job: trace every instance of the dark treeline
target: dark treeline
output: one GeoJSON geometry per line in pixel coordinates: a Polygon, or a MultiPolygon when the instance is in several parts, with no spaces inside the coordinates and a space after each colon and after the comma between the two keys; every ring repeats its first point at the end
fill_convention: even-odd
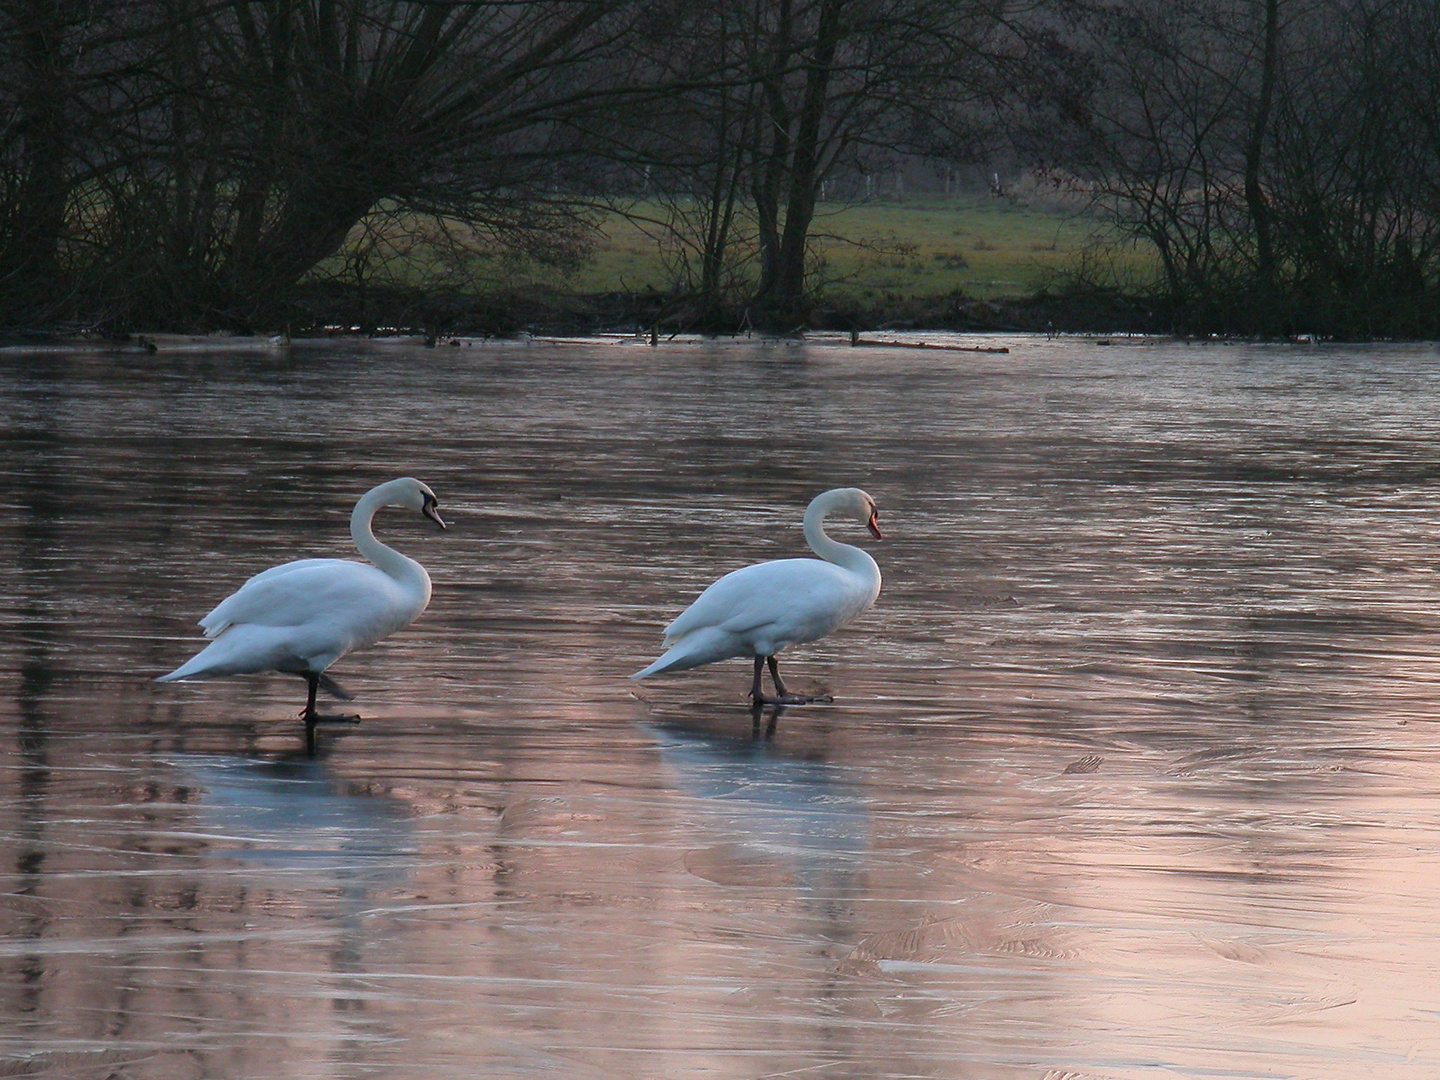
{"type": "Polygon", "coordinates": [[[599,211],[618,208],[651,227],[668,257],[673,288],[646,311],[697,327],[793,327],[815,321],[823,271],[814,257],[818,204],[907,159],[966,166],[999,158],[1044,172],[1115,229],[1076,269],[1065,302],[1149,329],[1257,334],[1440,336],[1440,12],[1432,0],[1034,0],[526,0],[504,3],[366,0],[0,0],[0,325],[12,332],[53,328],[270,330],[339,318],[473,328],[515,317],[514,283],[582,260],[599,211]],[[1105,253],[1136,244],[1156,274],[1122,279],[1105,253]]]}
{"type": "MultiPolygon", "coordinates": [[[[298,284],[362,226],[399,213],[462,226],[510,251],[557,259],[574,240],[576,211],[553,193],[571,189],[576,147],[565,126],[584,123],[625,80],[623,42],[635,35],[639,6],[577,2],[449,3],[354,0],[4,0],[4,117],[0,159],[0,263],[5,321],[79,319],[116,325],[272,327],[287,314],[298,284]]],[[[361,243],[354,262],[360,280],[375,246],[361,243]]]]}
{"type": "MultiPolygon", "coordinates": [[[[1130,239],[1156,256],[1160,277],[1138,289],[1174,330],[1261,334],[1315,333],[1351,337],[1440,337],[1440,5],[1426,0],[1127,0],[1081,12],[1071,26],[1073,48],[1090,69],[1072,83],[1073,98],[1057,114],[1054,166],[1078,180],[1130,239]]],[[[1099,264],[1091,272],[1096,283],[1112,284],[1099,264]]]]}

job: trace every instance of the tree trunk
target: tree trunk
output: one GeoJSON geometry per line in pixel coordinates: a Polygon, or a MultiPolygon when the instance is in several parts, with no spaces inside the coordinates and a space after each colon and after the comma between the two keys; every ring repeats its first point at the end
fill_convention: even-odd
{"type": "MultiPolygon", "coordinates": [[[[238,251],[224,270],[228,312],[236,324],[248,328],[264,328],[272,324],[285,298],[292,295],[295,286],[306,273],[338,251],[353,228],[372,210],[380,196],[373,191],[346,191],[313,183],[283,193],[284,207],[244,251],[238,251]]],[[[320,181],[334,177],[336,172],[320,171],[315,178],[320,181]]]]}
{"type": "Polygon", "coordinates": [[[1265,27],[1259,92],[1245,150],[1244,181],[1244,196],[1253,226],[1256,249],[1256,268],[1260,288],[1267,298],[1274,290],[1275,262],[1273,249],[1271,208],[1260,183],[1262,159],[1271,113],[1278,66],[1279,0],[1265,0],[1265,27]]]}
{"type": "Polygon", "coordinates": [[[67,103],[70,66],[65,54],[66,14],[52,0],[33,0],[20,6],[17,124],[24,141],[15,200],[8,211],[0,255],[0,282],[7,300],[5,318],[44,320],[45,311],[36,307],[56,295],[59,246],[64,231],[66,206],[70,195],[67,103]]]}
{"type": "Polygon", "coordinates": [[[746,129],[750,109],[742,102],[739,138],[731,146],[724,140],[730,131],[731,116],[730,94],[728,90],[723,93],[718,129],[721,134],[708,197],[706,234],[703,242],[700,291],[705,321],[711,324],[717,320],[724,306],[724,273],[731,234],[739,197],[739,186],[745,148],[749,142],[749,133],[746,129]]]}
{"type": "Polygon", "coordinates": [[[756,290],[756,302],[764,307],[775,287],[780,253],[780,217],[781,195],[790,155],[790,114],[785,98],[784,80],[793,47],[792,32],[792,10],[790,0],[781,0],[761,83],[763,123],[755,133],[758,146],[765,147],[754,170],[753,189],[756,210],[759,274],[756,290]]]}
{"type": "Polygon", "coordinates": [[[814,49],[806,64],[805,91],[799,116],[791,163],[783,229],[776,261],[774,282],[767,305],[775,317],[783,321],[803,322],[807,314],[806,267],[808,240],[822,179],[820,167],[820,132],[829,101],[829,92],[844,0],[826,0],[821,13],[814,49]]]}

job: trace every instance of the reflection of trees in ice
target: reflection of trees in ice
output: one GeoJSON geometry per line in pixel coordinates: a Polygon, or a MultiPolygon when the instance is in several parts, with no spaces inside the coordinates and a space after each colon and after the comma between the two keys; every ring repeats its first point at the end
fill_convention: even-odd
{"type": "Polygon", "coordinates": [[[404,879],[418,851],[410,817],[402,805],[385,797],[355,792],[329,774],[323,761],[275,762],[231,756],[188,756],[175,763],[204,792],[197,806],[196,825],[205,837],[208,855],[315,879],[317,885],[339,885],[363,890],[404,879]]]}
{"type": "Polygon", "coordinates": [[[697,822],[697,843],[704,834],[726,843],[726,861],[734,872],[760,874],[763,866],[788,865],[794,884],[813,894],[831,895],[841,890],[862,870],[869,851],[870,812],[863,793],[845,778],[843,769],[828,762],[784,757],[772,743],[729,738],[673,725],[646,725],[681,791],[692,796],[703,820],[697,822]]]}

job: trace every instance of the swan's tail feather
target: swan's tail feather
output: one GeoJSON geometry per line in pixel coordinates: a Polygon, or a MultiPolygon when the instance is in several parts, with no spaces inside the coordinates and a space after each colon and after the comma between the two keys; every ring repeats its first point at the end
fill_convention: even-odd
{"type": "Polygon", "coordinates": [[[639,680],[662,672],[669,669],[666,660],[670,654],[666,653],[646,667],[628,676],[632,680],[639,680]]]}
{"type": "Polygon", "coordinates": [[[208,663],[204,664],[200,663],[203,656],[203,652],[169,673],[158,677],[153,681],[162,682],[169,682],[195,678],[204,678],[207,674],[208,663]]]}
{"type": "Polygon", "coordinates": [[[684,636],[651,664],[630,676],[631,679],[641,679],[664,672],[685,670],[740,654],[732,646],[731,635],[715,627],[705,627],[684,636]]]}
{"type": "Polygon", "coordinates": [[[244,644],[234,634],[225,637],[212,642],[189,660],[173,671],[156,679],[159,683],[193,679],[217,678],[258,669],[235,664],[236,644],[244,644]]]}
{"type": "Polygon", "coordinates": [[[163,682],[215,678],[273,670],[302,673],[311,667],[310,657],[298,655],[292,643],[274,636],[271,628],[259,626],[233,626],[183,665],[156,680],[163,682]]]}

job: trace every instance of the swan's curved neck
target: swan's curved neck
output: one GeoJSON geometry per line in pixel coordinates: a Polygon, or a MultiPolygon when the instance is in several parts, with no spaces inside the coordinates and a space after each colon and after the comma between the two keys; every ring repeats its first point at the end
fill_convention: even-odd
{"type": "Polygon", "coordinates": [[[880,572],[875,560],[863,549],[836,541],[829,537],[823,527],[824,520],[832,508],[828,503],[817,498],[807,509],[804,519],[804,535],[811,549],[823,559],[850,570],[878,580],[880,572]]]}
{"type": "Polygon", "coordinates": [[[375,537],[372,527],[373,519],[378,511],[389,503],[387,485],[382,485],[367,493],[357,503],[351,515],[351,535],[355,546],[362,555],[388,576],[405,585],[423,593],[428,600],[430,581],[428,574],[419,563],[382,543],[375,537]]]}

